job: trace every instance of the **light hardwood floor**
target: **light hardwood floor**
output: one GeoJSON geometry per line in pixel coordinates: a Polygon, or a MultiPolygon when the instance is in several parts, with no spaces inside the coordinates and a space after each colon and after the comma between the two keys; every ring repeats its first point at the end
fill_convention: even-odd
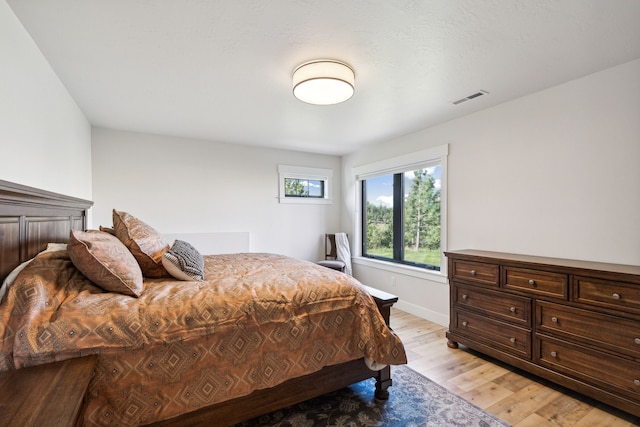
{"type": "Polygon", "coordinates": [[[446,328],[394,308],[391,315],[391,326],[402,340],[406,347],[410,367],[430,379],[515,427],[576,426],[623,427],[640,425],[640,418],[628,414],[524,372],[465,348],[455,349],[447,348],[445,335],[446,328]]]}

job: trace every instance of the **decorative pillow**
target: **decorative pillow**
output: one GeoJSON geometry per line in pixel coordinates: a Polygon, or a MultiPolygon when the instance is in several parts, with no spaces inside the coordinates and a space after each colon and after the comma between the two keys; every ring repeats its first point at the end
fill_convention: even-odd
{"type": "Polygon", "coordinates": [[[113,223],[115,235],[131,252],[137,261],[145,277],[159,278],[168,276],[167,272],[162,264],[162,256],[170,247],[160,233],[147,224],[133,216],[125,212],[121,212],[113,209],[113,223]]]}
{"type": "Polygon", "coordinates": [[[200,281],[204,281],[204,259],[197,249],[187,242],[180,240],[176,240],[169,250],[163,254],[162,261],[164,267],[175,279],[191,281],[193,280],[200,281]]]}
{"type": "Polygon", "coordinates": [[[67,248],[71,260],[77,269],[96,285],[108,291],[138,297],[144,289],[142,273],[138,264],[132,254],[123,243],[114,236],[100,231],[82,231],[72,230],[67,248]]]}
{"type": "Polygon", "coordinates": [[[99,230],[105,232],[109,233],[110,234],[115,236],[115,232],[113,228],[107,227],[99,226],[99,230]]]}

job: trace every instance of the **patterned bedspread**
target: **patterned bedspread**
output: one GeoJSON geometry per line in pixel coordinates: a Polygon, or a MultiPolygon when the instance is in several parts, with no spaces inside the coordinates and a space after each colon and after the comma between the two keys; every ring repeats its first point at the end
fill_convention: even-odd
{"type": "Polygon", "coordinates": [[[90,385],[85,421],[86,425],[138,425],[164,419],[278,384],[290,378],[314,372],[326,366],[364,357],[386,364],[407,363],[402,342],[385,324],[372,299],[355,279],[312,263],[272,254],[236,254],[205,257],[205,282],[189,282],[160,279],[145,279],[145,290],[139,298],[105,292],[93,285],[73,266],[65,250],[41,254],[20,274],[0,305],[0,370],[19,368],[96,353],[100,355],[96,373],[90,385]]]}

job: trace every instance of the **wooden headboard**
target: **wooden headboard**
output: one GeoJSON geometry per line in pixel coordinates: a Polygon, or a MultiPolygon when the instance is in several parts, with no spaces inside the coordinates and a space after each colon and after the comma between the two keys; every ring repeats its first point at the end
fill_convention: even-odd
{"type": "Polygon", "coordinates": [[[0,180],[0,282],[17,266],[22,262],[31,258],[47,247],[47,243],[67,243],[71,229],[85,229],[87,211],[93,205],[92,201],[80,199],[0,180]]]}

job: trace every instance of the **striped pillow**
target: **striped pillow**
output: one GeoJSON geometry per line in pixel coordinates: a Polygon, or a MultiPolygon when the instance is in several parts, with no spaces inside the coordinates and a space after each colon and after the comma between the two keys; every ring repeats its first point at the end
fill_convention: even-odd
{"type": "Polygon", "coordinates": [[[204,281],[204,259],[197,249],[187,242],[180,240],[176,240],[169,250],[163,254],[162,263],[165,269],[175,278],[180,280],[195,281],[204,281]]]}

